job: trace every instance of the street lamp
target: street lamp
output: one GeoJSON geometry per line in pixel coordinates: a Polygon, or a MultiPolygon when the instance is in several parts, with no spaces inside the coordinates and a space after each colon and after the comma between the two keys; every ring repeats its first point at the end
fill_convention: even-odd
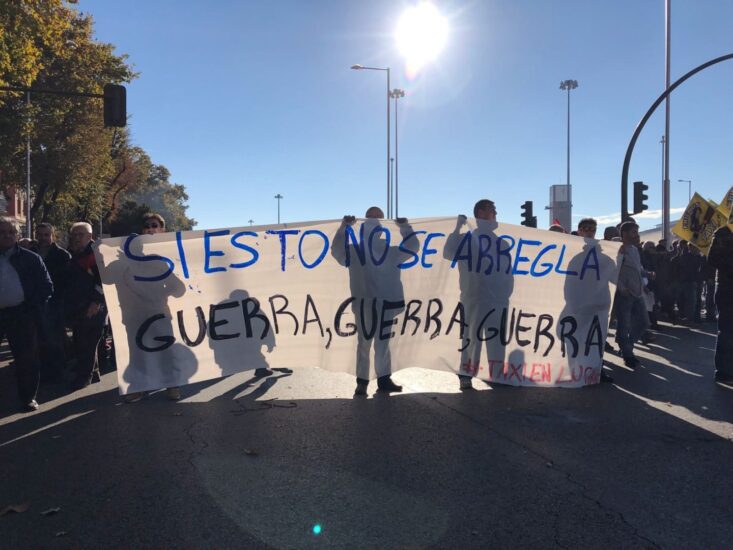
{"type": "Polygon", "coordinates": [[[281,194],[278,193],[278,194],[273,197],[277,200],[277,223],[280,224],[280,200],[284,198],[281,194]]]}
{"type": "Polygon", "coordinates": [[[391,149],[390,144],[390,68],[370,67],[366,67],[359,64],[351,65],[351,70],[366,70],[385,71],[387,75],[387,149],[386,160],[387,182],[387,218],[391,218],[391,192],[390,169],[390,153],[391,149]]]}
{"type": "MultiPolygon", "coordinates": [[[[390,185],[394,180],[394,165],[395,159],[396,158],[392,157],[390,159],[390,185]]],[[[392,187],[389,188],[392,189],[392,187]]]]}
{"type": "Polygon", "coordinates": [[[684,182],[688,183],[688,204],[691,200],[691,180],[679,179],[678,178],[678,182],[684,182]]]}
{"type": "Polygon", "coordinates": [[[560,90],[567,90],[567,175],[566,179],[568,210],[568,221],[572,220],[572,206],[570,180],[570,91],[578,87],[578,82],[575,80],[565,80],[560,82],[560,90]]]}
{"type": "Polygon", "coordinates": [[[394,184],[395,188],[394,193],[394,216],[395,218],[399,217],[399,193],[398,176],[399,166],[398,143],[398,105],[397,100],[405,96],[404,90],[396,88],[390,92],[390,96],[394,99],[395,125],[395,154],[394,177],[394,184]]]}

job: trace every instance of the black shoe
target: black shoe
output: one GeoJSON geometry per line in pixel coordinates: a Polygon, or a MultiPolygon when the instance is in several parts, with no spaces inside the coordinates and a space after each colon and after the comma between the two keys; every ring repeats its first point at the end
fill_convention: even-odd
{"type": "Polygon", "coordinates": [[[32,412],[38,410],[39,406],[39,405],[35,399],[32,399],[24,405],[23,410],[27,412],[32,412]]]}
{"type": "Polygon", "coordinates": [[[733,375],[730,375],[719,372],[715,372],[715,381],[720,383],[729,385],[733,385],[733,375]]]}
{"type": "Polygon", "coordinates": [[[365,379],[361,379],[357,378],[357,385],[353,396],[367,396],[367,389],[369,381],[365,379]]]}
{"type": "Polygon", "coordinates": [[[646,345],[650,343],[655,341],[656,339],[655,335],[649,331],[645,331],[641,338],[641,342],[646,345]]]}
{"type": "Polygon", "coordinates": [[[378,380],[378,390],[384,392],[401,392],[403,388],[392,381],[390,376],[388,374],[387,376],[379,377],[378,380]]]}
{"type": "Polygon", "coordinates": [[[269,376],[273,374],[273,371],[267,368],[259,368],[255,370],[255,377],[265,377],[269,376]]]}
{"type": "Polygon", "coordinates": [[[641,365],[639,361],[636,357],[632,356],[630,357],[625,357],[624,360],[624,364],[631,369],[634,370],[641,365]]]}
{"type": "Polygon", "coordinates": [[[607,373],[604,369],[601,369],[600,380],[603,383],[613,383],[614,380],[611,374],[607,373]]]}
{"type": "Polygon", "coordinates": [[[610,353],[614,353],[615,351],[615,350],[611,344],[607,342],[605,342],[604,348],[604,352],[610,353]]]}

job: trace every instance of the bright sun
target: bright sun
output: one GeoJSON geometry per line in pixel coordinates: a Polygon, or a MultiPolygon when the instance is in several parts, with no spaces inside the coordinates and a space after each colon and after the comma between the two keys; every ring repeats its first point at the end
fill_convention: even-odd
{"type": "Polygon", "coordinates": [[[448,21],[431,2],[422,2],[416,5],[407,8],[400,17],[396,31],[396,39],[398,48],[407,61],[408,73],[416,73],[427,63],[435,59],[445,46],[448,34],[448,21]]]}

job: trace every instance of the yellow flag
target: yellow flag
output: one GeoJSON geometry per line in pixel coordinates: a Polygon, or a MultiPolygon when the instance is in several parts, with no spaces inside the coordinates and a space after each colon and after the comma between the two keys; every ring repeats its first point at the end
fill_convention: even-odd
{"type": "Polygon", "coordinates": [[[720,203],[719,207],[727,217],[730,215],[731,211],[733,211],[733,185],[728,191],[720,203]]]}
{"type": "Polygon", "coordinates": [[[716,230],[729,222],[727,217],[715,203],[708,201],[699,195],[695,193],[681,218],[672,230],[673,233],[700,249],[703,253],[707,254],[713,235],[716,230]]]}

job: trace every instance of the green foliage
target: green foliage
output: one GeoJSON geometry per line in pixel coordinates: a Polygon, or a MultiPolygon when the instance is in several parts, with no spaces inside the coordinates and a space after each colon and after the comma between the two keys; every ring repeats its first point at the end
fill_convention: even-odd
{"type": "MultiPolygon", "coordinates": [[[[165,167],[154,164],[143,149],[131,145],[127,129],[105,129],[102,120],[102,103],[100,99],[32,94],[30,107],[26,103],[25,94],[0,92],[0,167],[5,185],[25,182],[25,146],[28,135],[32,143],[31,156],[32,216],[35,221],[48,220],[61,229],[78,220],[88,220],[98,227],[100,218],[108,226],[121,216],[120,207],[131,201],[142,207],[158,209],[169,222],[172,229],[190,229],[194,221],[185,216],[187,196],[183,187],[169,182],[170,174],[165,167]]],[[[21,86],[52,90],[101,93],[104,83],[127,83],[137,76],[124,55],[115,54],[113,45],[94,40],[92,18],[80,13],[63,0],[0,0],[0,85],[21,86]]],[[[123,216],[131,216],[135,209],[127,206],[123,216]]]]}
{"type": "MultiPolygon", "coordinates": [[[[64,35],[69,28],[73,12],[60,0],[0,0],[0,85],[6,86],[11,85],[28,86],[34,81],[52,57],[49,53],[54,54],[62,51],[64,44],[64,35]]],[[[0,96],[0,107],[6,98],[0,96]]]]}

